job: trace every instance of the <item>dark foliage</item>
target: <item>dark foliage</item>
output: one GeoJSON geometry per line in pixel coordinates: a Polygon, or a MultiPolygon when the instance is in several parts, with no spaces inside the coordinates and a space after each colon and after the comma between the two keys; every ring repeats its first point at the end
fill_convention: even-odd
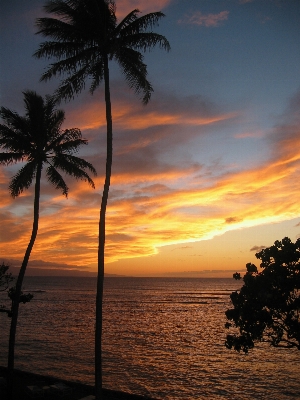
{"type": "Polygon", "coordinates": [[[9,299],[10,297],[11,303],[12,305],[10,310],[6,310],[8,317],[12,317],[12,311],[14,302],[17,300],[20,303],[26,304],[32,300],[34,296],[30,293],[23,293],[23,291],[20,292],[20,294],[16,300],[16,288],[17,287],[13,287],[9,289],[8,294],[9,299]]]}
{"type": "MultiPolygon", "coordinates": [[[[1,293],[3,291],[9,290],[10,286],[14,280],[14,279],[11,273],[8,272],[10,266],[5,263],[3,261],[0,266],[0,289],[1,293]]],[[[10,310],[11,309],[9,309],[3,305],[0,305],[0,312],[3,312],[8,314],[9,316],[10,310]]]]}
{"type": "Polygon", "coordinates": [[[2,262],[0,266],[0,291],[4,291],[8,289],[10,285],[13,281],[14,279],[11,273],[8,272],[9,268],[9,265],[8,265],[3,262],[2,262]]]}
{"type": "MultiPolygon", "coordinates": [[[[16,287],[15,286],[11,286],[15,279],[9,271],[8,273],[9,267],[9,265],[3,262],[0,266],[0,291],[7,291],[8,297],[10,299],[11,303],[11,307],[8,307],[4,305],[0,305],[0,312],[5,313],[6,313],[8,317],[12,317],[12,309],[13,303],[15,300],[16,287]]],[[[22,290],[19,298],[18,300],[19,302],[24,304],[32,300],[33,296],[32,294],[28,293],[23,293],[22,290]]]]}
{"type": "Polygon", "coordinates": [[[33,56],[40,58],[56,59],[43,74],[41,79],[46,81],[55,76],[65,76],[55,94],[56,99],[71,99],[85,88],[86,83],[90,82],[90,92],[93,93],[98,86],[106,79],[106,64],[108,60],[113,60],[119,65],[130,88],[138,94],[142,94],[142,101],[146,104],[150,99],[153,88],[147,77],[147,67],[142,53],[149,51],[157,46],[166,50],[170,50],[170,44],[164,36],[153,32],[153,27],[157,26],[160,19],[164,17],[164,13],[156,12],[139,16],[139,10],[135,9],[118,23],[115,13],[117,8],[113,0],[49,0],[44,7],[44,11],[56,18],[38,18],[37,23],[38,33],[49,39],[42,43],[33,56]]]}
{"type": "Polygon", "coordinates": [[[23,93],[26,116],[21,116],[16,112],[4,107],[0,107],[0,116],[4,123],[0,125],[0,149],[5,151],[0,153],[0,164],[5,166],[21,162],[25,162],[21,169],[14,175],[10,182],[9,190],[13,198],[18,196],[25,190],[29,188],[39,175],[38,170],[42,170],[46,165],[46,176],[48,181],[57,189],[61,190],[63,194],[67,197],[69,188],[60,172],[88,182],[90,186],[94,188],[94,183],[85,170],[89,170],[96,176],[96,171],[92,165],[81,158],[74,156],[81,146],[87,144],[87,140],[82,138],[81,131],[76,128],[61,130],[65,117],[64,110],[57,110],[54,99],[50,96],[44,98],[33,91],[28,90],[23,93]]]}
{"type": "Polygon", "coordinates": [[[80,129],[75,128],[62,130],[61,127],[64,121],[64,110],[56,110],[56,101],[50,96],[42,97],[35,92],[28,90],[24,92],[25,116],[21,116],[16,112],[4,107],[0,107],[0,116],[4,122],[0,126],[0,150],[4,150],[0,154],[0,164],[7,165],[23,162],[23,166],[11,179],[9,189],[11,196],[15,198],[35,182],[33,213],[33,223],[31,235],[19,272],[16,284],[8,293],[11,300],[11,310],[6,311],[11,318],[8,359],[8,400],[12,399],[14,385],[13,381],[15,342],[18,316],[20,303],[26,303],[32,299],[32,294],[23,294],[22,289],[23,281],[28,263],[38,232],[40,199],[42,169],[46,167],[45,173],[48,181],[57,189],[61,190],[63,194],[67,197],[69,189],[61,173],[86,181],[94,188],[94,183],[86,171],[86,169],[97,175],[94,167],[86,161],[74,155],[82,145],[87,144],[87,140],[83,139],[80,129]]]}
{"type": "MultiPolygon", "coordinates": [[[[240,290],[232,293],[230,297],[234,308],[227,310],[225,314],[229,321],[225,327],[236,332],[227,335],[226,344],[227,348],[245,352],[254,347],[255,342],[266,342],[275,347],[295,348],[300,349],[300,238],[294,243],[286,237],[280,241],[275,241],[274,245],[255,254],[261,261],[262,272],[258,272],[257,267],[249,262],[246,266],[247,271],[243,278],[244,284],[240,290]]],[[[242,278],[239,273],[235,273],[233,277],[238,280],[242,278]]]]}

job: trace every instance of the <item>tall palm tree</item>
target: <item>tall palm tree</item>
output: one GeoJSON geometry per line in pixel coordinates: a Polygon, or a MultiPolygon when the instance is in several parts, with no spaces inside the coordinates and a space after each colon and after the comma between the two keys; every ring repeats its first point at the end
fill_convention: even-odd
{"type": "Polygon", "coordinates": [[[86,180],[94,189],[94,182],[85,170],[89,170],[96,176],[95,168],[86,161],[74,155],[82,145],[87,144],[87,140],[82,138],[80,130],[75,128],[62,130],[61,126],[65,117],[64,111],[55,109],[55,101],[51,96],[46,96],[45,100],[39,95],[32,91],[23,92],[26,113],[24,117],[6,107],[0,107],[0,116],[5,124],[0,124],[0,148],[5,151],[0,154],[0,164],[7,165],[21,161],[25,163],[19,171],[12,177],[9,187],[10,193],[13,198],[17,197],[35,181],[33,226],[30,240],[17,278],[12,305],[12,313],[9,343],[8,370],[10,395],[12,395],[15,339],[21,291],[24,276],[29,259],[38,231],[40,195],[41,177],[43,166],[46,166],[46,179],[66,196],[68,195],[68,188],[63,177],[59,172],[59,170],[78,179],[86,180]]]}
{"type": "Polygon", "coordinates": [[[121,22],[117,23],[115,2],[111,0],[52,0],[47,2],[44,8],[46,12],[57,18],[41,18],[37,20],[38,33],[53,40],[42,43],[34,55],[38,58],[55,58],[55,62],[51,64],[43,75],[41,79],[46,81],[57,75],[65,75],[55,95],[59,99],[69,100],[84,89],[87,78],[91,81],[90,90],[91,94],[104,80],[107,129],[107,151],[105,180],[100,211],[99,231],[98,266],[96,309],[95,351],[95,372],[96,398],[100,400],[102,389],[102,363],[101,359],[102,315],[104,268],[105,227],[105,218],[111,174],[112,158],[112,120],[109,73],[108,61],[114,60],[118,63],[129,85],[137,94],[142,93],[142,100],[145,105],[150,99],[153,89],[147,78],[147,69],[142,53],[153,48],[157,45],[161,48],[167,50],[171,49],[169,43],[165,37],[152,31],[164,14],[160,12],[155,12],[138,17],[139,10],[135,9],[126,16],[121,22]]]}

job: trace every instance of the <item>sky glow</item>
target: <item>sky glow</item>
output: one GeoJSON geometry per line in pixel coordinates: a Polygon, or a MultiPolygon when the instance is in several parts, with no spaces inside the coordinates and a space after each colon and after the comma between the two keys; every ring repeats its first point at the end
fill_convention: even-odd
{"type": "MultiPolygon", "coordinates": [[[[117,16],[121,18],[136,7],[143,12],[161,11],[166,14],[156,31],[165,35],[171,44],[171,53],[156,50],[144,55],[154,92],[149,105],[143,106],[140,100],[127,86],[117,65],[110,63],[114,142],[112,178],[107,214],[106,273],[129,275],[232,276],[232,271],[244,269],[247,262],[255,262],[255,250],[288,236],[294,242],[300,234],[299,194],[300,190],[300,2],[292,0],[192,0],[178,1],[116,0],[117,16]]],[[[103,85],[92,96],[85,90],[74,101],[58,106],[66,111],[65,128],[80,128],[90,144],[79,154],[95,166],[99,175],[95,180],[96,190],[92,190],[87,184],[66,178],[70,191],[67,200],[44,181],[42,185],[39,232],[31,257],[30,267],[68,269],[96,270],[99,209],[104,181],[106,128],[104,102],[104,89],[103,85]]],[[[25,1],[12,0],[1,4],[0,104],[24,114],[22,90],[35,90],[41,95],[52,94],[59,83],[59,79],[39,84],[39,79],[48,62],[34,60],[32,55],[44,38],[35,35],[35,19],[43,14],[44,0],[25,1]]],[[[0,257],[18,266],[23,256],[30,237],[33,215],[33,187],[16,199],[9,198],[8,181],[17,170],[16,166],[0,168],[1,227],[0,257]]]]}

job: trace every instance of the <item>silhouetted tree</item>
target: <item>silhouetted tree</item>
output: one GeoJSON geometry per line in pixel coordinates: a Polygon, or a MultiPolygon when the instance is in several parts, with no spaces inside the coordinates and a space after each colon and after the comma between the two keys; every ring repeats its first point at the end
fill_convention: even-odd
{"type": "MultiPolygon", "coordinates": [[[[2,262],[0,266],[0,292],[6,291],[10,289],[11,283],[15,280],[10,272],[8,272],[9,268],[9,265],[6,263],[2,262]]],[[[9,309],[3,305],[0,305],[0,312],[3,312],[8,314],[9,315],[11,311],[11,309],[9,309]]]]}
{"type": "Polygon", "coordinates": [[[44,165],[46,166],[46,179],[66,196],[68,195],[68,188],[59,170],[78,179],[86,180],[94,189],[94,183],[85,170],[86,168],[96,175],[94,167],[86,161],[73,155],[83,144],[87,144],[87,140],[83,139],[80,130],[75,128],[62,130],[61,126],[64,120],[64,111],[55,109],[55,101],[51,96],[46,96],[45,100],[39,95],[32,91],[24,91],[24,99],[26,114],[22,116],[4,107],[0,107],[0,116],[5,123],[0,125],[0,148],[6,152],[0,153],[0,164],[8,165],[12,163],[25,162],[21,169],[11,179],[9,189],[12,197],[17,197],[35,181],[34,202],[34,216],[31,236],[18,276],[16,284],[11,293],[12,305],[12,315],[9,341],[8,374],[9,396],[12,396],[15,339],[19,307],[19,303],[22,299],[22,284],[28,262],[38,231],[40,195],[41,176],[44,165]]]}
{"type": "MultiPolygon", "coordinates": [[[[15,293],[16,291],[15,286],[11,286],[11,284],[15,279],[12,275],[11,273],[7,272],[9,268],[9,265],[3,262],[0,266],[0,291],[8,291],[8,298],[10,299],[11,303],[10,309],[3,305],[0,305],[0,312],[6,313],[10,318],[12,315],[13,302],[15,301],[15,293]]],[[[24,304],[32,300],[33,296],[32,294],[28,293],[25,294],[21,291],[19,298],[19,303],[23,303],[24,304]]]]}
{"type": "Polygon", "coordinates": [[[105,217],[111,176],[112,158],[112,120],[109,69],[108,64],[110,60],[115,60],[120,66],[129,85],[137,93],[143,93],[142,101],[145,105],[149,101],[153,89],[147,78],[147,68],[142,53],[158,45],[163,49],[170,50],[170,45],[166,38],[152,31],[152,29],[164,15],[161,11],[138,17],[139,10],[131,11],[118,25],[115,13],[116,9],[114,1],[108,0],[53,0],[47,2],[44,8],[46,12],[54,15],[58,18],[41,18],[37,20],[38,33],[54,40],[42,43],[35,56],[39,58],[44,57],[48,58],[55,57],[57,61],[50,66],[40,79],[47,80],[57,75],[67,74],[55,94],[58,99],[71,99],[84,88],[86,82],[89,78],[91,83],[90,90],[91,94],[104,80],[107,129],[107,149],[105,181],[100,211],[99,231],[98,266],[97,297],[96,302],[95,357],[95,373],[96,395],[97,400],[101,399],[102,385],[102,366],[101,353],[103,288],[104,272],[105,222],[105,217]]]}
{"type": "Polygon", "coordinates": [[[13,281],[14,279],[12,275],[12,273],[8,272],[9,268],[9,265],[3,261],[2,262],[0,265],[0,291],[5,291],[9,289],[10,285],[13,281]]]}
{"type": "MultiPolygon", "coordinates": [[[[275,241],[274,245],[256,253],[256,257],[262,261],[261,265],[262,271],[258,272],[257,267],[249,262],[246,266],[247,271],[243,278],[244,284],[240,290],[232,293],[230,297],[234,308],[226,311],[226,317],[230,322],[226,323],[227,328],[236,327],[239,333],[227,334],[226,345],[229,349],[233,348],[238,351],[242,350],[246,353],[253,347],[255,342],[268,342],[275,347],[295,348],[300,349],[300,238],[294,243],[286,237],[280,241],[275,241]]],[[[241,279],[240,274],[236,273],[233,278],[241,279]]]]}

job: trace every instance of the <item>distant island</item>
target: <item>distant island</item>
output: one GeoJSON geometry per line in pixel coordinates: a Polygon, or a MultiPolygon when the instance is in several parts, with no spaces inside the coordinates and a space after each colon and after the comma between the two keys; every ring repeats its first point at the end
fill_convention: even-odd
{"type": "MultiPolygon", "coordinates": [[[[30,260],[26,272],[26,276],[54,276],[93,277],[97,277],[97,272],[87,270],[85,267],[78,265],[73,265],[62,263],[58,263],[48,262],[41,260],[30,260]]],[[[7,258],[3,259],[0,259],[0,262],[4,262],[10,266],[9,271],[16,277],[19,273],[19,269],[21,264],[21,260],[11,258],[7,258]]],[[[126,275],[109,274],[105,274],[106,277],[122,277],[126,275]]]]}
{"type": "MultiPolygon", "coordinates": [[[[97,272],[86,271],[82,270],[75,269],[69,268],[71,269],[46,268],[28,267],[26,274],[27,277],[38,276],[50,276],[73,277],[97,277],[97,272]]],[[[19,267],[11,266],[9,271],[14,275],[12,276],[17,276],[19,272],[19,267]]],[[[105,274],[105,277],[123,277],[124,275],[109,274],[105,274]]]]}
{"type": "MultiPolygon", "coordinates": [[[[61,263],[54,263],[41,260],[30,260],[26,273],[26,276],[50,276],[73,277],[97,277],[97,271],[90,271],[83,266],[61,263]]],[[[213,270],[208,269],[198,270],[189,270],[165,272],[166,273],[144,274],[142,273],[134,275],[116,274],[105,273],[105,277],[129,277],[138,277],[177,278],[232,278],[234,273],[239,272],[243,274],[245,273],[245,268],[241,268],[240,270],[223,270],[219,269],[213,270]]],[[[10,267],[10,272],[15,276],[17,276],[19,272],[19,266],[22,261],[15,259],[6,259],[2,261],[6,261],[10,267]]]]}

